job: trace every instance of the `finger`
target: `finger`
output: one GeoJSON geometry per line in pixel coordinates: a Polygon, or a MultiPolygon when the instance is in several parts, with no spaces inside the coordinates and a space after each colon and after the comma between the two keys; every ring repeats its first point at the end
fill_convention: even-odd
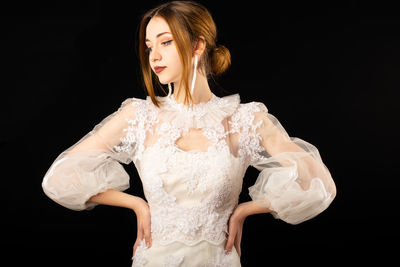
{"type": "Polygon", "coordinates": [[[150,247],[151,245],[151,233],[150,226],[148,226],[144,228],[144,236],[146,243],[147,247],[150,247]]]}
{"type": "Polygon", "coordinates": [[[143,238],[143,232],[141,228],[139,227],[138,226],[137,236],[134,246],[133,250],[133,254],[134,256],[137,246],[139,246],[141,242],[141,241],[143,238]]]}
{"type": "Polygon", "coordinates": [[[234,243],[236,232],[236,231],[235,227],[232,227],[229,232],[229,234],[225,248],[225,250],[229,253],[231,250],[234,243]]]}
{"type": "Polygon", "coordinates": [[[235,242],[234,241],[235,245],[234,245],[237,252],[239,256],[241,255],[240,240],[241,239],[237,236],[236,235],[235,242]]]}
{"type": "Polygon", "coordinates": [[[144,233],[142,228],[138,228],[137,236],[137,240],[135,241],[139,244],[138,245],[141,243],[141,239],[142,241],[144,237],[144,233]]]}
{"type": "Polygon", "coordinates": [[[142,229],[145,240],[146,246],[149,247],[151,246],[151,226],[150,217],[151,216],[147,215],[143,218],[142,225],[142,229]]]}
{"type": "Polygon", "coordinates": [[[142,235],[143,236],[142,234],[138,234],[142,231],[138,231],[138,233],[135,243],[133,247],[133,255],[135,254],[137,247],[141,245],[143,239],[142,235]]]}
{"type": "Polygon", "coordinates": [[[240,257],[241,254],[241,242],[243,230],[243,227],[242,226],[238,229],[236,239],[235,237],[236,248],[240,257]]]}
{"type": "Polygon", "coordinates": [[[235,238],[235,246],[240,249],[240,247],[242,236],[242,231],[240,230],[238,230],[235,238]]]}

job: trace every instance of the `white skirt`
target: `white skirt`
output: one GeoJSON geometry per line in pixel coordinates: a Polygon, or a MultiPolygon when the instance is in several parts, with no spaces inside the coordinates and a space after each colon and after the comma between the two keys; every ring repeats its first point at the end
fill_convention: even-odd
{"type": "Polygon", "coordinates": [[[231,252],[227,254],[224,248],[227,240],[218,245],[215,245],[204,240],[192,246],[188,246],[181,242],[176,242],[166,245],[161,245],[154,239],[150,248],[145,245],[145,240],[143,239],[140,245],[136,249],[134,256],[132,258],[133,262],[131,267],[179,267],[241,267],[240,258],[234,246],[232,248],[231,252]]]}

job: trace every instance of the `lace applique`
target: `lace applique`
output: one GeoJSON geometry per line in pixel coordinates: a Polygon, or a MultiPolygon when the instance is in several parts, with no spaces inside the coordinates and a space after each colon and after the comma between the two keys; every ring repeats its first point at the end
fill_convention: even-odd
{"type": "Polygon", "coordinates": [[[179,267],[181,264],[184,258],[184,256],[182,255],[169,255],[167,256],[166,256],[162,265],[162,267],[179,267]]]}
{"type": "Polygon", "coordinates": [[[208,128],[204,128],[203,131],[203,135],[210,140],[211,144],[210,143],[210,147],[215,147],[217,150],[222,151],[227,146],[226,142],[224,138],[228,133],[229,132],[225,132],[225,129],[222,124],[218,125],[212,129],[208,128]]]}
{"type": "MultiPolygon", "coordinates": [[[[219,151],[212,145],[207,152],[205,152],[198,150],[194,150],[187,153],[185,158],[176,153],[171,156],[169,160],[173,162],[173,164],[177,166],[181,166],[183,177],[182,181],[186,186],[188,196],[196,192],[204,193],[206,190],[210,190],[214,184],[214,182],[218,176],[220,177],[224,175],[221,171],[221,175],[218,175],[218,173],[210,172],[210,163],[204,159],[204,154],[209,152],[210,153],[223,153],[220,149],[219,151]],[[193,166],[196,166],[196,172],[193,171],[193,166]]],[[[217,157],[213,163],[214,164],[222,167],[225,164],[222,161],[226,158],[219,159],[217,157]]]]}
{"type": "MultiPolygon", "coordinates": [[[[186,185],[187,191],[187,195],[189,196],[195,192],[205,192],[213,182],[218,173],[209,172],[210,164],[207,160],[204,160],[204,153],[225,153],[227,150],[226,141],[222,138],[225,137],[224,128],[221,124],[221,128],[217,126],[217,129],[211,129],[207,128],[203,129],[203,135],[210,141],[209,146],[207,151],[203,151],[198,149],[189,151],[183,151],[178,148],[176,149],[185,153],[186,157],[182,157],[177,153],[171,153],[168,161],[179,167],[180,165],[183,176],[182,182],[186,185]],[[193,166],[196,166],[196,172],[193,171],[193,166]]],[[[170,130],[163,136],[168,136],[169,141],[165,141],[164,144],[167,147],[175,143],[180,136],[180,132],[171,130],[171,128],[165,127],[170,130]]],[[[223,166],[225,162],[219,162],[220,159],[225,160],[225,158],[217,158],[213,164],[223,166]]],[[[162,169],[166,168],[164,164],[162,169]]]]}
{"type": "Polygon", "coordinates": [[[158,97],[158,100],[164,103],[163,111],[160,115],[160,120],[170,122],[172,127],[173,127],[187,131],[191,128],[213,128],[221,123],[224,118],[231,115],[237,108],[240,102],[240,98],[239,94],[235,94],[223,97],[217,97],[214,93],[209,101],[196,104],[192,106],[187,106],[182,103],[176,102],[173,94],[169,97],[158,97]]]}
{"type": "Polygon", "coordinates": [[[192,153],[187,153],[188,156],[184,158],[183,157],[171,158],[172,161],[175,161],[175,164],[181,165],[184,179],[182,181],[186,186],[188,197],[192,194],[197,191],[204,193],[215,178],[214,176],[207,172],[209,165],[207,162],[202,161],[202,156],[198,153],[203,153],[200,151],[192,151],[192,153]],[[193,173],[192,169],[195,164],[197,172],[193,173]]]}
{"type": "MultiPolygon", "coordinates": [[[[230,267],[236,260],[232,252],[228,253],[221,247],[216,247],[216,256],[212,258],[207,260],[201,267],[230,267]]],[[[144,254],[146,250],[150,249],[145,244],[145,239],[143,239],[137,247],[135,253],[133,257],[132,267],[141,267],[145,266],[148,262],[144,254]]],[[[171,255],[167,255],[164,259],[161,267],[180,267],[185,257],[183,254],[173,254],[171,255]]]]}
{"type": "Polygon", "coordinates": [[[227,228],[227,223],[231,214],[238,203],[238,197],[241,192],[245,165],[241,156],[248,155],[257,148],[251,145],[254,138],[250,138],[252,127],[251,122],[255,119],[252,113],[258,109],[256,105],[238,105],[240,100],[238,95],[222,98],[213,97],[209,102],[193,106],[195,112],[191,113],[186,106],[175,103],[156,112],[151,102],[142,101],[136,104],[137,108],[135,119],[129,121],[130,125],[123,143],[128,150],[130,144],[135,143],[136,157],[140,157],[140,162],[137,166],[141,177],[144,193],[151,209],[151,221],[152,237],[163,245],[178,241],[190,246],[205,240],[216,245],[226,240],[227,228]],[[183,117],[191,115],[193,120],[206,121],[209,127],[202,127],[202,134],[209,140],[208,151],[182,151],[175,143],[187,126],[183,117]],[[241,152],[239,156],[234,158],[226,141],[226,136],[235,131],[240,132],[241,152]],[[159,138],[149,147],[144,146],[146,132],[153,128],[159,138]],[[233,131],[227,131],[222,122],[229,115],[232,119],[233,131]],[[166,185],[170,187],[171,193],[166,189],[166,185]],[[169,113],[164,111],[170,107],[169,113]],[[157,127],[152,127],[157,123],[157,127]]]}
{"type": "Polygon", "coordinates": [[[254,113],[262,110],[267,112],[266,108],[262,108],[261,103],[257,102],[249,102],[251,103],[242,104],[236,113],[232,117],[229,123],[231,126],[231,133],[239,133],[239,149],[238,153],[241,158],[246,158],[249,162],[262,157],[258,152],[264,151],[264,147],[260,146],[261,137],[256,130],[261,127],[263,121],[260,121],[256,124],[253,123],[254,119],[254,113]]]}
{"type": "MultiPolygon", "coordinates": [[[[145,239],[142,239],[140,243],[136,248],[134,256],[132,257],[133,261],[132,263],[132,267],[142,267],[146,265],[148,261],[145,256],[145,251],[146,251],[151,248],[147,247],[145,243],[145,239]]],[[[179,267],[184,259],[184,255],[169,255],[164,258],[164,259],[162,267],[179,267]]]]}
{"type": "Polygon", "coordinates": [[[228,253],[226,253],[224,249],[220,247],[218,247],[217,250],[217,256],[213,258],[206,261],[201,267],[231,267],[236,260],[235,258],[234,260],[234,255],[232,252],[228,253]]]}
{"type": "Polygon", "coordinates": [[[133,262],[132,263],[132,267],[143,267],[147,262],[147,260],[144,255],[145,251],[150,248],[146,247],[145,239],[142,239],[140,243],[136,248],[134,256],[132,258],[133,262]]]}
{"type": "Polygon", "coordinates": [[[149,197],[148,200],[151,211],[151,226],[153,238],[159,240],[164,246],[178,240],[188,245],[194,245],[201,241],[206,240],[216,245],[225,240],[227,231],[227,221],[238,201],[237,196],[241,191],[242,179],[235,180],[232,172],[241,176],[241,172],[236,170],[240,164],[231,162],[232,157],[227,146],[223,152],[211,148],[208,152],[189,153],[174,151],[169,154],[155,146],[147,149],[146,154],[142,161],[143,167],[142,173],[145,173],[143,187],[149,197]],[[192,193],[198,190],[210,190],[196,206],[185,207],[177,203],[176,197],[167,193],[163,187],[163,180],[167,181],[171,173],[180,176],[176,179],[184,180],[183,176],[187,175],[192,179],[198,178],[202,182],[194,182],[187,184],[192,193]],[[158,171],[158,164],[162,165],[166,164],[168,171],[163,173],[158,171]],[[163,155],[164,159],[158,157],[157,165],[154,165],[154,155],[163,155]],[[181,171],[185,158],[188,172],[181,171]]]}
{"type": "Polygon", "coordinates": [[[132,102],[132,105],[136,107],[136,110],[134,115],[134,119],[127,118],[128,125],[129,126],[122,131],[127,132],[125,136],[120,139],[122,143],[113,148],[118,152],[125,152],[133,156],[133,161],[141,158],[142,154],[145,149],[144,142],[146,138],[146,132],[148,131],[153,134],[152,127],[154,124],[158,122],[157,117],[157,111],[149,105],[149,103],[143,100],[132,102]]]}

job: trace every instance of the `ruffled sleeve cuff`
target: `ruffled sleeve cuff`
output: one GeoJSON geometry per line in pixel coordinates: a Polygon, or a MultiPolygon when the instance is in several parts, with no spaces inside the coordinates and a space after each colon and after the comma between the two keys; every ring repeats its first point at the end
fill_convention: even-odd
{"type": "Polygon", "coordinates": [[[138,123],[137,118],[137,111],[144,101],[136,98],[127,98],[121,105],[118,110],[109,115],[100,122],[94,126],[93,130],[88,133],[77,142],[68,148],[59,155],[47,171],[42,182],[42,187],[45,193],[48,197],[64,207],[75,210],[93,209],[97,204],[87,201],[93,196],[99,193],[112,189],[120,191],[126,190],[129,186],[129,176],[125,170],[121,163],[128,164],[136,157],[136,152],[137,136],[136,132],[138,123]]]}
{"type": "Polygon", "coordinates": [[[260,205],[270,209],[273,216],[291,224],[297,224],[315,217],[327,208],[336,196],[336,187],[329,170],[324,163],[317,148],[306,141],[296,137],[290,137],[277,118],[271,114],[262,102],[253,102],[246,105],[244,110],[249,113],[243,113],[243,118],[248,118],[249,125],[242,128],[242,146],[246,153],[241,153],[249,157],[249,164],[258,169],[260,173],[254,185],[248,188],[251,198],[260,205]]]}
{"type": "Polygon", "coordinates": [[[91,202],[87,202],[91,197],[99,193],[104,192],[109,189],[114,189],[119,191],[123,191],[129,188],[129,176],[120,163],[112,158],[110,152],[104,151],[80,151],[71,155],[61,154],[55,161],[44,177],[42,184],[43,190],[47,196],[59,204],[67,208],[74,210],[89,210],[94,208],[98,204],[91,202]]]}
{"type": "Polygon", "coordinates": [[[254,185],[248,188],[250,197],[259,205],[263,207],[267,207],[271,210],[271,214],[276,218],[291,224],[298,224],[314,217],[321,213],[330,205],[334,198],[333,194],[327,191],[322,178],[316,177],[311,178],[308,182],[308,188],[305,189],[300,185],[301,181],[298,177],[298,166],[296,161],[286,159],[293,165],[288,167],[276,167],[264,168],[260,173],[254,185]]]}

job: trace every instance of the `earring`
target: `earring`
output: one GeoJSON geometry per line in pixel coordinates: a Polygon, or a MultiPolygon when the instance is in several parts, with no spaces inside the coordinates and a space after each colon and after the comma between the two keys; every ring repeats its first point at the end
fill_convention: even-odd
{"type": "Polygon", "coordinates": [[[191,93],[193,96],[194,86],[196,78],[197,71],[198,57],[196,54],[195,56],[194,69],[192,81],[191,88],[191,93]]]}
{"type": "Polygon", "coordinates": [[[172,90],[171,83],[168,83],[168,87],[169,91],[168,94],[168,96],[169,98],[172,92],[172,90]]]}

